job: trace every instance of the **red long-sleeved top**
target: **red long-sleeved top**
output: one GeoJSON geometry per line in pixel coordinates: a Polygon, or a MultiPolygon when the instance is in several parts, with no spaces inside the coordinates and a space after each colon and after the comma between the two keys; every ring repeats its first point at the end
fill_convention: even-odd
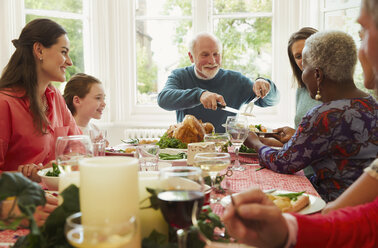
{"type": "Polygon", "coordinates": [[[341,247],[345,248],[366,247],[377,247],[378,243],[378,196],[373,202],[366,204],[353,207],[344,208],[330,213],[326,215],[317,214],[315,215],[304,215],[294,214],[298,223],[298,233],[296,247],[304,247],[308,248],[315,247],[341,247]]]}
{"type": "Polygon", "coordinates": [[[3,171],[12,171],[17,170],[18,166],[32,163],[36,164],[40,163],[45,164],[55,159],[55,144],[57,137],[70,135],[81,134],[81,132],[77,126],[62,96],[54,86],[48,86],[45,93],[49,109],[47,133],[43,135],[37,132],[34,125],[32,116],[29,109],[30,104],[28,99],[18,97],[22,96],[23,92],[18,92],[0,91],[0,173],[3,171]]]}

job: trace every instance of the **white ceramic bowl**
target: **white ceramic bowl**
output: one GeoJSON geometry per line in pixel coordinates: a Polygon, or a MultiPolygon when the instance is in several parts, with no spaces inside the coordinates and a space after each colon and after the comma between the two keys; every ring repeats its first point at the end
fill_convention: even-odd
{"type": "Polygon", "coordinates": [[[53,191],[58,191],[59,185],[59,177],[53,177],[44,175],[49,171],[51,171],[54,169],[52,168],[47,168],[38,171],[37,174],[41,177],[42,183],[44,183],[48,190],[53,191]]]}

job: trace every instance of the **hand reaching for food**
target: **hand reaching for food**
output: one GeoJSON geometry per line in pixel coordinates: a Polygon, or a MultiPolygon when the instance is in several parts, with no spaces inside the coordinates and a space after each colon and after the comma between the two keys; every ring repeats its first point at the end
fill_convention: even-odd
{"type": "Polygon", "coordinates": [[[287,126],[280,128],[278,128],[272,131],[279,133],[271,136],[272,137],[276,138],[278,140],[283,144],[289,141],[294,134],[295,134],[296,130],[287,126]]]}

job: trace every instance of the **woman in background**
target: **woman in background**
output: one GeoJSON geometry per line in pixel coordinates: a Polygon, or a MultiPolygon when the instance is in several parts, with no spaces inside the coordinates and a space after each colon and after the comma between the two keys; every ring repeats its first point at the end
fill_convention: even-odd
{"type": "Polygon", "coordinates": [[[57,137],[70,135],[81,134],[61,94],[51,83],[53,81],[62,82],[66,80],[65,75],[66,69],[73,64],[69,55],[70,44],[66,32],[60,25],[48,19],[35,19],[27,24],[22,31],[19,38],[12,41],[16,49],[4,70],[0,79],[0,111],[1,115],[0,128],[0,171],[20,171],[26,176],[36,181],[41,180],[37,174],[38,169],[55,159],[55,144],[57,137]]]}

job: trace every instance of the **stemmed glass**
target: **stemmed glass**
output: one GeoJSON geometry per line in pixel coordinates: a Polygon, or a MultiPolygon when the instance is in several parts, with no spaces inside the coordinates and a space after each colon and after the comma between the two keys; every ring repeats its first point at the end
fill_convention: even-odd
{"type": "Polygon", "coordinates": [[[133,216],[129,219],[121,223],[111,224],[110,223],[105,226],[101,225],[96,226],[92,225],[86,225],[81,222],[81,212],[73,214],[66,219],[65,227],[64,231],[68,241],[73,246],[78,248],[99,247],[115,247],[113,248],[123,247],[130,242],[133,238],[137,230],[136,218],[133,216]]]}
{"type": "Polygon", "coordinates": [[[226,133],[212,133],[210,134],[205,134],[204,139],[205,142],[214,142],[216,147],[216,151],[218,152],[222,152],[222,148],[229,140],[229,135],[226,133]]]}
{"type": "Polygon", "coordinates": [[[160,208],[163,215],[168,224],[177,229],[178,247],[181,248],[186,248],[187,232],[192,223],[192,212],[194,203],[197,202],[198,206],[198,210],[197,214],[199,214],[201,207],[204,202],[204,185],[201,168],[196,167],[170,167],[164,168],[160,171],[159,178],[161,182],[161,192],[157,195],[160,208]]]}
{"type": "Polygon", "coordinates": [[[88,135],[74,135],[72,136],[66,136],[58,137],[56,142],[55,151],[56,160],[59,168],[66,172],[77,171],[78,169],[78,163],[79,159],[87,157],[93,157],[93,148],[92,143],[88,135]]]}
{"type": "Polygon", "coordinates": [[[236,158],[233,166],[231,169],[235,171],[243,171],[246,169],[240,165],[239,158],[239,150],[241,146],[245,140],[248,136],[249,131],[247,118],[240,116],[228,116],[226,122],[226,131],[229,135],[231,143],[233,144],[235,151],[236,158]]]}
{"type": "Polygon", "coordinates": [[[231,165],[231,159],[229,154],[227,153],[218,153],[214,152],[212,153],[197,153],[194,158],[194,165],[201,168],[203,172],[208,172],[210,176],[211,180],[212,193],[210,197],[210,203],[218,203],[221,199],[217,197],[216,196],[216,189],[214,186],[216,178],[216,177],[219,173],[221,171],[225,169],[229,166],[231,165]]]}

